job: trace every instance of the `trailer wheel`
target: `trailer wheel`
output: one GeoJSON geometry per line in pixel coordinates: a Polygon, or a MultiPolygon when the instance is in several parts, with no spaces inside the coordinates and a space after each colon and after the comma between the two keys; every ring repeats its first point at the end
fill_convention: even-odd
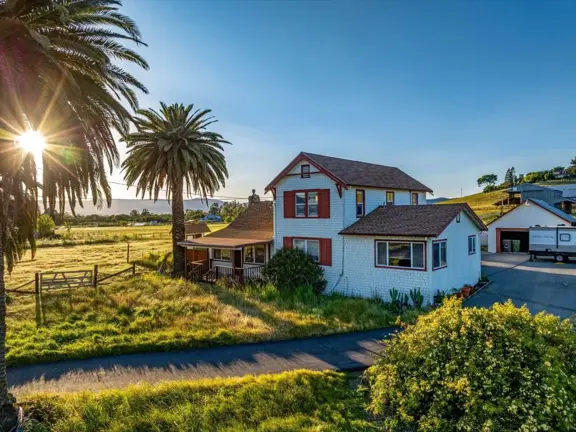
{"type": "Polygon", "coordinates": [[[560,254],[556,254],[558,255],[555,255],[555,261],[558,263],[564,262],[565,259],[564,255],[560,254]]]}

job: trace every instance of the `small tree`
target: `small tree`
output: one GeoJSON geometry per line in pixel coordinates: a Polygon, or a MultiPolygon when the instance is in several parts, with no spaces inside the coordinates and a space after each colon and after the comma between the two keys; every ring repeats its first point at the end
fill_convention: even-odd
{"type": "Polygon", "coordinates": [[[498,177],[496,174],[487,174],[478,178],[477,181],[478,186],[481,187],[484,185],[489,186],[493,186],[496,184],[498,177]]]}
{"type": "Polygon", "coordinates": [[[39,216],[37,220],[38,231],[39,237],[44,238],[53,235],[55,228],[55,224],[52,218],[48,214],[44,214],[39,216]]]}
{"type": "Polygon", "coordinates": [[[526,307],[516,308],[510,301],[505,304],[495,304],[490,308],[463,308],[460,300],[448,299],[439,309],[419,318],[416,325],[411,326],[387,343],[385,355],[368,371],[371,401],[369,407],[372,413],[382,417],[382,431],[500,431],[572,431],[576,422],[576,335],[570,322],[545,313],[532,316],[526,307]]]}
{"type": "Polygon", "coordinates": [[[132,210],[131,210],[129,214],[131,218],[135,218],[139,217],[140,213],[139,214],[138,210],[134,209],[132,210]]]}
{"type": "Polygon", "coordinates": [[[213,202],[215,203],[212,203],[209,209],[209,214],[216,215],[220,215],[221,208],[217,202],[213,202]]]}
{"type": "Polygon", "coordinates": [[[220,210],[220,215],[225,221],[230,222],[237,218],[248,206],[237,201],[231,201],[229,202],[225,202],[222,206],[220,210]]]}
{"type": "Polygon", "coordinates": [[[151,216],[151,212],[147,209],[146,208],[142,210],[141,215],[142,216],[151,216]]]}
{"type": "Polygon", "coordinates": [[[515,169],[516,168],[512,167],[507,170],[507,171],[505,175],[504,181],[509,187],[513,187],[516,183],[516,174],[515,169]]]}
{"type": "Polygon", "coordinates": [[[318,293],[324,290],[326,286],[326,281],[324,278],[324,270],[315,262],[311,256],[298,249],[284,248],[276,253],[271,259],[268,264],[264,266],[262,273],[264,277],[278,288],[282,290],[293,290],[299,287],[308,285],[312,287],[314,291],[318,293]]]}

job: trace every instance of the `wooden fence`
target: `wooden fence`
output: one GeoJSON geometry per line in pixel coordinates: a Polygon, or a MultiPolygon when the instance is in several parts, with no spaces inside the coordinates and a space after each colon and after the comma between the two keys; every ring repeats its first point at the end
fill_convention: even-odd
{"type": "Polygon", "coordinates": [[[88,287],[97,288],[99,284],[114,277],[129,273],[133,276],[136,274],[136,264],[134,263],[129,267],[111,274],[100,275],[97,264],[90,270],[59,271],[43,272],[37,272],[34,279],[24,283],[13,289],[6,289],[6,293],[11,293],[23,295],[34,295],[36,300],[36,322],[39,327],[45,322],[45,316],[42,298],[45,292],[62,289],[67,289],[71,295],[73,289],[88,287]],[[29,289],[23,289],[30,286],[34,288],[33,290],[29,289]]]}

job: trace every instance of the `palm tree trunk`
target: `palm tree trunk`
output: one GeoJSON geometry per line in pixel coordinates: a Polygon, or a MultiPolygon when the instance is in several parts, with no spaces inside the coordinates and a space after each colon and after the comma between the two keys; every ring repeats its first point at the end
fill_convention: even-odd
{"type": "Polygon", "coordinates": [[[8,393],[8,385],[6,367],[6,295],[4,277],[4,258],[2,245],[3,245],[2,233],[0,231],[0,431],[11,431],[17,426],[17,411],[8,393]]]}
{"type": "Polygon", "coordinates": [[[173,257],[173,277],[183,277],[185,272],[185,249],[177,244],[177,243],[185,240],[185,219],[183,193],[183,178],[172,190],[172,235],[173,257]]]}

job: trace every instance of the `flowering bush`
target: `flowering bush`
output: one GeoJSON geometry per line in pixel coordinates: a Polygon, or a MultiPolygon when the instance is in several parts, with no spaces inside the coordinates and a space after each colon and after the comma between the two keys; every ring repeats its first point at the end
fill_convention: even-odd
{"type": "Polygon", "coordinates": [[[563,431],[576,430],[576,335],[570,323],[543,312],[533,317],[526,307],[516,308],[512,303],[496,304],[491,309],[463,308],[459,300],[447,299],[441,308],[419,318],[417,324],[408,328],[387,343],[385,354],[368,372],[370,397],[369,411],[381,418],[382,431],[563,431]]]}

